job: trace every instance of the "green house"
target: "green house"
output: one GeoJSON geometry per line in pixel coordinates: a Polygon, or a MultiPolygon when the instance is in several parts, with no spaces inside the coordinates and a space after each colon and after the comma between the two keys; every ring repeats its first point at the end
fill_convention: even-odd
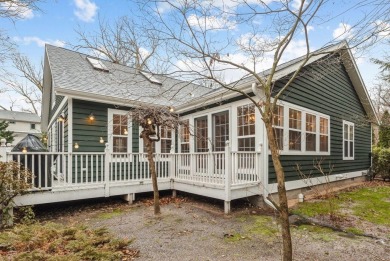
{"type": "MultiPolygon", "coordinates": [[[[131,112],[134,107],[154,105],[172,107],[189,126],[178,130],[162,130],[161,142],[155,144],[155,156],[161,189],[169,189],[188,192],[216,198],[225,201],[225,210],[229,212],[231,200],[255,195],[266,196],[277,192],[275,173],[269,151],[264,124],[251,102],[238,93],[221,88],[210,88],[161,75],[155,75],[55,46],[46,45],[44,64],[44,81],[42,119],[42,131],[48,132],[48,146],[51,154],[57,154],[57,163],[51,167],[53,184],[49,192],[62,191],[58,201],[116,195],[125,195],[132,200],[137,192],[151,191],[150,175],[138,124],[132,121],[131,112]],[[77,190],[77,194],[65,194],[69,186],[77,190]],[[55,187],[56,182],[62,186],[55,187]]],[[[321,54],[313,56],[280,99],[274,125],[286,178],[286,185],[291,196],[306,191],[308,184],[298,173],[297,168],[312,177],[311,182],[317,184],[325,181],[325,175],[331,181],[346,183],[359,179],[370,166],[372,122],[376,121],[375,113],[353,57],[345,42],[326,47],[321,54]],[[324,173],[320,173],[313,165],[320,161],[324,173]]],[[[302,57],[278,66],[274,91],[278,90],[301,63],[302,57]]],[[[254,82],[251,77],[235,83],[233,87],[257,97],[262,97],[262,91],[252,87],[254,82]]],[[[48,202],[42,194],[37,202],[48,202]]]]}

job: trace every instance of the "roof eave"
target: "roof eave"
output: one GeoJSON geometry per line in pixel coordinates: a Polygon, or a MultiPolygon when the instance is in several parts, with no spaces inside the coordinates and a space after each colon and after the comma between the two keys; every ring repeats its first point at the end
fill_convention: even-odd
{"type": "Polygon", "coordinates": [[[361,103],[366,112],[369,119],[372,123],[377,124],[379,123],[379,120],[371,99],[369,95],[354,58],[349,47],[341,50],[340,49],[341,57],[346,64],[350,64],[353,66],[345,66],[346,70],[355,89],[361,103]]]}
{"type": "Polygon", "coordinates": [[[106,95],[102,95],[91,93],[83,92],[76,90],[72,90],[64,88],[58,87],[56,87],[56,91],[58,95],[61,95],[69,97],[69,98],[82,100],[101,103],[127,107],[138,107],[147,105],[150,106],[150,104],[145,102],[123,98],[111,97],[107,97],[106,95]]]}

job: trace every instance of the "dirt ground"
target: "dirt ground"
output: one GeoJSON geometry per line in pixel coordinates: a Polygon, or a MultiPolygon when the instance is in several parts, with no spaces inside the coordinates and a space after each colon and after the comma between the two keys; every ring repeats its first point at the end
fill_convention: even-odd
{"type": "MultiPolygon", "coordinates": [[[[157,217],[153,215],[151,196],[147,195],[142,199],[138,200],[132,206],[118,199],[58,205],[42,207],[36,210],[38,220],[45,221],[49,220],[66,224],[84,224],[91,227],[108,227],[114,236],[133,239],[131,247],[139,250],[139,257],[135,260],[273,260],[281,260],[281,239],[277,222],[274,213],[250,206],[248,202],[243,201],[236,202],[233,206],[233,213],[228,216],[224,215],[222,202],[208,200],[191,197],[179,197],[175,199],[165,196],[162,200],[162,214],[157,217]]],[[[344,234],[310,226],[292,228],[294,255],[294,260],[390,260],[389,228],[382,228],[379,236],[388,235],[382,240],[361,237],[349,237],[344,234]]]]}

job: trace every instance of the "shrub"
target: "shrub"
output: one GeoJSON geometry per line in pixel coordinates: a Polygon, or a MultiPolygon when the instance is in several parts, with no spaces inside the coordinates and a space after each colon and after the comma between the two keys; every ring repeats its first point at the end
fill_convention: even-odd
{"type": "Polygon", "coordinates": [[[390,148],[390,115],[388,111],[385,111],[381,119],[381,124],[379,127],[379,137],[378,146],[383,147],[390,148]]]}
{"type": "Polygon", "coordinates": [[[9,211],[12,206],[13,201],[16,196],[21,195],[26,193],[31,186],[32,174],[31,172],[15,162],[0,162],[0,215],[1,219],[0,228],[8,224],[10,220],[9,211]]]}
{"type": "Polygon", "coordinates": [[[372,157],[373,155],[373,177],[381,176],[384,179],[390,178],[390,148],[380,147],[374,147],[372,157]]]}

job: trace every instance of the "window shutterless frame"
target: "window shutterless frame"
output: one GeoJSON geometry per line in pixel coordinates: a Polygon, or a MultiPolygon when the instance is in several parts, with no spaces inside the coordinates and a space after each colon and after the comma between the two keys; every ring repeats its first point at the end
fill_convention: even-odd
{"type": "Polygon", "coordinates": [[[107,124],[108,128],[108,134],[107,139],[109,146],[110,152],[114,152],[114,138],[117,143],[119,138],[122,142],[126,142],[126,151],[122,151],[122,153],[132,153],[132,128],[131,119],[130,115],[128,111],[113,109],[108,109],[108,120],[107,124]],[[127,120],[126,127],[123,123],[122,118],[127,116],[127,120]],[[119,122],[117,121],[119,117],[119,122]]]}
{"type": "Polygon", "coordinates": [[[276,113],[278,114],[276,119],[274,119],[273,125],[274,131],[278,131],[279,136],[277,135],[281,141],[278,143],[283,143],[283,146],[280,146],[280,155],[311,155],[315,156],[330,155],[330,116],[324,114],[316,111],[283,101],[279,101],[277,110],[281,109],[282,111],[276,113]],[[293,144],[295,140],[297,144],[293,144]]]}
{"type": "Polygon", "coordinates": [[[354,140],[354,123],[343,120],[342,125],[343,123],[343,134],[342,132],[343,138],[343,160],[354,160],[354,151],[355,147],[354,140]]]}

